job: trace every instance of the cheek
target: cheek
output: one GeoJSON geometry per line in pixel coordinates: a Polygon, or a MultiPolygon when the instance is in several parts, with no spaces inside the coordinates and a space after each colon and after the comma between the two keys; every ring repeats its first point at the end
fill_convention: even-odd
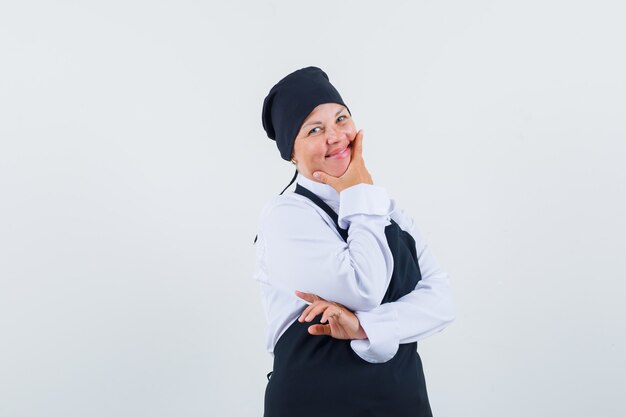
{"type": "Polygon", "coordinates": [[[350,139],[352,141],[356,135],[357,132],[356,127],[354,124],[355,123],[351,123],[347,125],[346,125],[343,131],[350,139]]]}
{"type": "Polygon", "coordinates": [[[313,152],[313,153],[317,158],[321,160],[325,160],[327,149],[325,143],[320,142],[315,148],[313,152]]]}
{"type": "Polygon", "coordinates": [[[325,155],[326,149],[321,141],[310,141],[305,145],[300,147],[299,152],[301,156],[301,159],[312,161],[321,159],[325,159],[325,155]]]}

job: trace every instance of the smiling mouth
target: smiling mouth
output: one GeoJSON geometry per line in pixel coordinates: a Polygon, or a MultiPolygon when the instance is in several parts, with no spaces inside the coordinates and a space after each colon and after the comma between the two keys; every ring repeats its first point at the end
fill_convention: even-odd
{"type": "Polygon", "coordinates": [[[342,149],[338,152],[336,152],[332,154],[326,155],[326,158],[331,158],[336,157],[343,154],[346,150],[350,149],[351,145],[351,143],[346,146],[346,147],[342,149]]]}

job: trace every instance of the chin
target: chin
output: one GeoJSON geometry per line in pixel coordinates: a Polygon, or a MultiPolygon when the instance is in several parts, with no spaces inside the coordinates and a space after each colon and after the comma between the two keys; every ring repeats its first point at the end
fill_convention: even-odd
{"type": "Polygon", "coordinates": [[[329,174],[335,177],[341,177],[346,172],[349,165],[348,163],[345,167],[337,168],[328,171],[329,174]]]}

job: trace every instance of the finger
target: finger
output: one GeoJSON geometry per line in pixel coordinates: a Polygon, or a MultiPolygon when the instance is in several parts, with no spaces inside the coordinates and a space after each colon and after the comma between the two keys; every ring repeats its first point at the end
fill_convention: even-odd
{"type": "Polygon", "coordinates": [[[328,320],[329,310],[325,310],[320,320],[320,323],[327,323],[328,320]]]}
{"type": "Polygon", "coordinates": [[[339,318],[337,316],[329,318],[330,334],[331,336],[335,335],[339,335],[342,328],[342,326],[339,322],[339,318]]]}
{"type": "Polygon", "coordinates": [[[308,302],[313,302],[314,300],[312,296],[312,294],[306,293],[296,290],[295,291],[295,295],[304,300],[308,302]]]}
{"type": "Polygon", "coordinates": [[[305,308],[298,318],[298,322],[302,322],[304,318],[305,317],[307,316],[311,309],[315,307],[315,303],[313,303],[311,304],[305,308]]]}
{"type": "Polygon", "coordinates": [[[357,134],[354,140],[353,149],[354,147],[354,155],[359,156],[357,157],[362,157],[362,149],[363,135],[363,131],[361,128],[357,134]]]}
{"type": "Polygon", "coordinates": [[[326,310],[329,306],[330,305],[326,302],[322,302],[320,303],[315,305],[307,315],[304,320],[308,322],[312,321],[314,317],[315,317],[326,310]]]}
{"type": "MultiPolygon", "coordinates": [[[[308,316],[313,309],[317,308],[321,305],[328,302],[320,297],[314,295],[317,299],[310,304],[303,310],[298,319],[300,322],[304,321],[304,318],[308,316]]],[[[320,313],[316,313],[313,317],[318,314],[320,313]]],[[[309,321],[311,320],[306,320],[309,321]]]]}
{"type": "Polygon", "coordinates": [[[309,326],[308,328],[308,332],[313,335],[328,335],[328,336],[332,335],[332,331],[331,330],[330,325],[314,324],[316,325],[309,326]]]}
{"type": "Polygon", "coordinates": [[[314,178],[315,178],[324,183],[332,186],[338,179],[339,178],[330,175],[322,171],[317,171],[313,173],[314,178]]]}
{"type": "Polygon", "coordinates": [[[315,294],[302,292],[297,290],[295,290],[295,294],[299,297],[310,303],[312,303],[318,300],[325,300],[315,294]]]}
{"type": "Polygon", "coordinates": [[[362,155],[359,151],[360,147],[359,143],[361,143],[362,139],[362,130],[359,130],[356,135],[351,144],[351,156],[350,163],[346,171],[345,175],[350,171],[354,170],[360,160],[362,160],[362,155]]]}
{"type": "Polygon", "coordinates": [[[332,318],[339,319],[342,314],[342,310],[337,308],[331,308],[325,310],[320,321],[322,323],[326,323],[326,321],[330,318],[332,318]]]}

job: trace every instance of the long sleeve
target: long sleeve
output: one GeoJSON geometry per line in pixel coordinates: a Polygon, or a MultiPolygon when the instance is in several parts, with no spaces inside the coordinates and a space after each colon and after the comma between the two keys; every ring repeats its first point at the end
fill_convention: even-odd
{"type": "Polygon", "coordinates": [[[390,222],[391,202],[384,187],[366,184],[359,184],[348,188],[339,193],[339,225],[348,229],[347,243],[338,238],[334,225],[330,225],[315,205],[299,195],[277,197],[264,212],[258,235],[263,241],[265,249],[262,258],[263,267],[270,284],[291,294],[296,290],[317,294],[323,298],[341,303],[352,310],[367,311],[379,305],[384,296],[393,271],[393,258],[386,239],[385,228],[390,222]]]}
{"type": "Polygon", "coordinates": [[[376,363],[386,362],[395,355],[401,343],[409,343],[419,341],[444,329],[454,320],[455,311],[450,288],[448,275],[440,267],[425,240],[420,230],[416,227],[412,218],[408,216],[401,209],[395,209],[395,203],[392,199],[392,217],[402,229],[408,231],[416,241],[416,251],[422,279],[418,283],[413,291],[393,302],[385,303],[367,311],[354,311],[369,339],[351,341],[351,347],[360,357],[369,362],[376,363]]]}

